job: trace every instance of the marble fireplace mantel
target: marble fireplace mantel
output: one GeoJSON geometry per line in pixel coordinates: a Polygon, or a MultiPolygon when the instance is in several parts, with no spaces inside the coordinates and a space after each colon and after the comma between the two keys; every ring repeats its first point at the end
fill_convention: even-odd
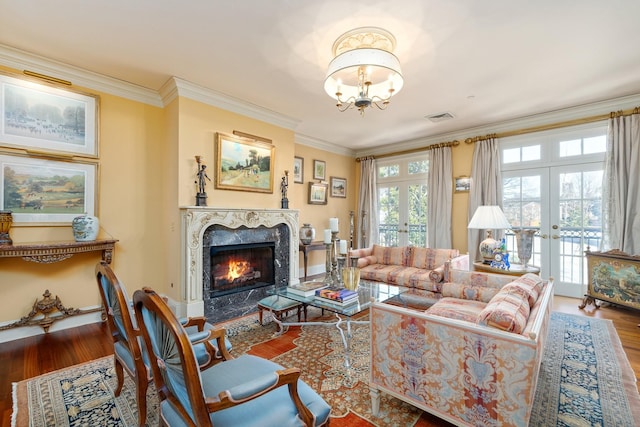
{"type": "Polygon", "coordinates": [[[283,224],[289,228],[289,284],[299,284],[299,268],[298,251],[299,231],[298,220],[299,214],[297,210],[281,209],[236,209],[209,207],[180,207],[181,217],[181,294],[183,315],[190,316],[204,316],[203,283],[203,237],[206,230],[213,225],[221,225],[231,229],[236,229],[242,226],[249,228],[256,228],[260,226],[271,227],[283,224]]]}

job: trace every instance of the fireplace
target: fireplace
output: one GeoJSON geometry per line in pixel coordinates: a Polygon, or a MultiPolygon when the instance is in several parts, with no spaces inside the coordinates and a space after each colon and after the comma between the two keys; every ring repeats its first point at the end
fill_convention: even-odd
{"type": "Polygon", "coordinates": [[[181,209],[182,224],[181,267],[181,300],[175,309],[180,316],[206,316],[213,324],[256,311],[258,301],[266,296],[276,287],[299,284],[299,265],[298,242],[299,238],[298,211],[285,209],[233,209],[209,207],[186,207],[181,209]],[[251,267],[260,271],[257,279],[253,273],[254,282],[249,284],[247,279],[244,283],[216,283],[214,269],[217,262],[213,256],[224,256],[228,250],[246,249],[250,247],[262,253],[257,257],[272,260],[271,274],[266,266],[258,265],[251,267]],[[272,275],[271,279],[264,278],[272,275]]]}
{"type": "Polygon", "coordinates": [[[267,286],[274,284],[275,241],[258,243],[218,246],[210,246],[210,278],[211,282],[210,289],[210,297],[212,298],[267,286]]]}

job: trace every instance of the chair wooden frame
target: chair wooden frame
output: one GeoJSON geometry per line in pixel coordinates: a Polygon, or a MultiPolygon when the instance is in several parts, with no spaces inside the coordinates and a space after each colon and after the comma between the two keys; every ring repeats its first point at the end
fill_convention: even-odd
{"type": "MultiPolygon", "coordinates": [[[[184,384],[193,416],[193,420],[171,389],[165,382],[163,376],[163,370],[167,369],[162,356],[154,351],[157,362],[152,364],[154,382],[161,401],[167,401],[176,412],[187,422],[195,427],[212,426],[210,414],[214,412],[237,406],[257,398],[285,385],[302,421],[308,426],[313,426],[315,421],[314,415],[302,402],[298,394],[298,381],[301,372],[297,367],[275,371],[276,381],[264,386],[261,390],[249,395],[235,396],[228,390],[221,391],[218,396],[205,396],[201,377],[194,362],[194,353],[183,328],[173,313],[159,295],[149,288],[144,288],[135,292],[133,297],[136,317],[142,333],[147,348],[153,349],[152,339],[145,323],[145,316],[152,316],[160,321],[172,336],[171,346],[177,346],[176,353],[180,355],[181,367],[185,380],[184,384]]],[[[219,348],[224,348],[224,331],[217,336],[219,348]]],[[[163,425],[169,425],[162,413],[161,418],[163,425]]],[[[231,356],[227,354],[222,357],[230,361],[231,356]]],[[[329,423],[328,416],[325,425],[329,423]]]]}
{"type": "MultiPolygon", "coordinates": [[[[145,426],[147,409],[146,398],[148,386],[152,379],[152,371],[144,362],[140,331],[133,323],[134,316],[130,309],[131,305],[124,287],[106,262],[102,261],[96,265],[95,272],[97,282],[104,309],[106,313],[106,320],[114,345],[114,364],[117,380],[116,396],[120,396],[124,383],[124,370],[134,380],[136,387],[136,398],[139,412],[138,420],[140,426],[145,426]],[[127,349],[132,359],[131,367],[115,348],[121,345],[127,349]]],[[[213,337],[210,329],[209,334],[203,333],[206,323],[206,318],[202,317],[187,318],[182,324],[184,328],[192,326],[200,332],[196,339],[189,340],[191,344],[202,343],[207,349],[206,353],[209,357],[200,362],[199,368],[205,369],[220,360],[220,356],[216,356],[216,350],[209,342],[213,337]]],[[[223,344],[221,352],[223,356],[227,353],[226,345],[223,344]]]]}

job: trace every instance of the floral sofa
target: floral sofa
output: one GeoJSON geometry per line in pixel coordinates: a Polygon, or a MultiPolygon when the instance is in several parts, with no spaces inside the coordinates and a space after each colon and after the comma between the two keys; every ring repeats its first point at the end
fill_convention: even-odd
{"type": "Polygon", "coordinates": [[[380,391],[387,393],[450,422],[462,426],[527,426],[531,413],[540,365],[548,330],[553,294],[553,281],[542,281],[539,276],[531,274],[520,277],[475,272],[451,270],[442,288],[442,298],[426,311],[382,303],[374,303],[370,309],[371,327],[371,370],[370,385],[373,415],[378,415],[380,391]]]}
{"type": "Polygon", "coordinates": [[[469,270],[469,255],[460,255],[458,249],[442,249],[407,246],[395,247],[386,247],[373,244],[371,248],[350,250],[350,258],[357,258],[357,265],[360,269],[360,279],[382,282],[411,288],[410,293],[405,297],[414,299],[410,305],[419,307],[432,305],[435,299],[439,299],[442,282],[446,275],[448,269],[469,270]]]}

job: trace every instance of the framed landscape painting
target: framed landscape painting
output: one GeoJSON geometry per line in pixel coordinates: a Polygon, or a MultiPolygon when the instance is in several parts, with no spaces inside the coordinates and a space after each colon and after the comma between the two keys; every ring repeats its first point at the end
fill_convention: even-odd
{"type": "Polygon", "coordinates": [[[275,148],[271,144],[222,133],[216,133],[216,165],[215,188],[220,189],[273,193],[273,182],[274,178],[273,169],[275,148]]]}
{"type": "Polygon", "coordinates": [[[93,158],[98,158],[98,119],[99,97],[72,90],[65,86],[53,86],[0,73],[0,116],[3,120],[0,124],[0,145],[22,148],[29,152],[59,152],[93,158]]]}
{"type": "Polygon", "coordinates": [[[347,180],[345,178],[331,177],[330,180],[331,196],[334,197],[346,198],[347,180]]]}
{"type": "Polygon", "coordinates": [[[92,163],[68,162],[18,156],[0,155],[0,210],[11,210],[15,223],[35,223],[39,224],[58,223],[69,223],[76,217],[85,213],[92,215],[96,215],[96,205],[97,165],[92,163]]]}
{"type": "Polygon", "coordinates": [[[324,205],[328,204],[327,203],[327,191],[328,185],[323,183],[317,183],[309,182],[309,195],[308,204],[324,205]]]}

